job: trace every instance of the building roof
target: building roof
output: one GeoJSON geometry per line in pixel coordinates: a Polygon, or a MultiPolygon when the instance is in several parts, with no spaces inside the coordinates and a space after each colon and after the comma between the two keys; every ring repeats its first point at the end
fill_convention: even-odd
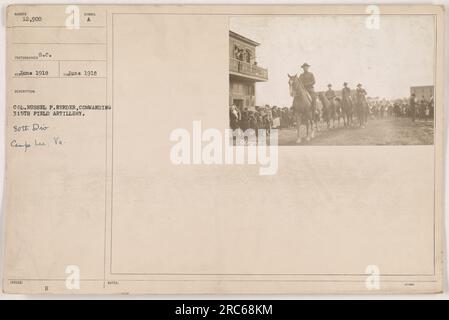
{"type": "Polygon", "coordinates": [[[412,89],[417,88],[430,88],[435,86],[432,85],[422,85],[418,86],[413,86],[409,87],[412,89]]]}
{"type": "Polygon", "coordinates": [[[229,35],[232,37],[249,44],[255,46],[261,45],[259,43],[254,41],[239,34],[232,31],[229,31],[229,35]]]}

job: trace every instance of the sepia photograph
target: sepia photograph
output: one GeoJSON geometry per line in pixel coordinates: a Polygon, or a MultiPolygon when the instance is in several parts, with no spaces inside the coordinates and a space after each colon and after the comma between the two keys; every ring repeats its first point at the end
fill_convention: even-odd
{"type": "Polygon", "coordinates": [[[278,129],[278,145],[434,145],[434,71],[436,48],[435,19],[433,15],[396,15],[295,15],[273,16],[230,16],[229,49],[229,120],[231,129],[258,133],[261,129],[268,135],[272,129],[278,129]]]}

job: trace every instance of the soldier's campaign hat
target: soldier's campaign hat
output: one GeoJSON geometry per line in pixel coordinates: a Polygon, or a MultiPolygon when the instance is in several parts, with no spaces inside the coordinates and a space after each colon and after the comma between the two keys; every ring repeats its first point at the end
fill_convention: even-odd
{"type": "Polygon", "coordinates": [[[344,86],[349,84],[346,82],[343,83],[344,86]]]}
{"type": "Polygon", "coordinates": [[[328,84],[327,87],[332,87],[332,84],[328,84]]]}
{"type": "Polygon", "coordinates": [[[363,85],[359,83],[358,85],[357,83],[357,87],[361,87],[363,85]]]}
{"type": "Polygon", "coordinates": [[[311,66],[307,63],[305,63],[300,67],[302,68],[306,67],[310,67],[311,66]]]}

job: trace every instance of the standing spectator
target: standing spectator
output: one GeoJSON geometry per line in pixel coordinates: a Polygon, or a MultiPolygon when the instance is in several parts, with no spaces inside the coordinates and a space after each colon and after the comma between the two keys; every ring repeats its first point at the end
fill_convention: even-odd
{"type": "Polygon", "coordinates": [[[430,99],[429,104],[429,117],[432,121],[434,117],[434,100],[433,95],[430,99]]]}
{"type": "Polygon", "coordinates": [[[415,122],[416,110],[416,98],[415,93],[412,93],[409,101],[410,109],[409,107],[411,117],[413,122],[415,122]]]}
{"type": "Polygon", "coordinates": [[[231,105],[229,111],[230,126],[233,131],[239,127],[240,117],[239,113],[235,105],[231,105]]]}

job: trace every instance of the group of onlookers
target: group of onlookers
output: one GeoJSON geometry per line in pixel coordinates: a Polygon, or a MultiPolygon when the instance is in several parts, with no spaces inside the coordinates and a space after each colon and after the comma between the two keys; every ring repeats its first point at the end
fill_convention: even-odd
{"type": "Polygon", "coordinates": [[[419,119],[422,120],[428,120],[433,119],[434,115],[434,105],[433,96],[429,99],[422,98],[418,100],[413,93],[407,101],[403,100],[389,101],[388,100],[372,102],[370,105],[370,113],[373,117],[379,119],[396,117],[394,118],[405,117],[410,118],[413,120],[419,119]]]}
{"type": "Polygon", "coordinates": [[[239,128],[244,131],[247,129],[264,129],[269,130],[272,128],[290,128],[295,126],[295,117],[292,108],[272,106],[266,105],[262,107],[258,106],[252,109],[246,108],[242,110],[234,105],[229,107],[229,113],[230,125],[233,130],[239,128]]]}

